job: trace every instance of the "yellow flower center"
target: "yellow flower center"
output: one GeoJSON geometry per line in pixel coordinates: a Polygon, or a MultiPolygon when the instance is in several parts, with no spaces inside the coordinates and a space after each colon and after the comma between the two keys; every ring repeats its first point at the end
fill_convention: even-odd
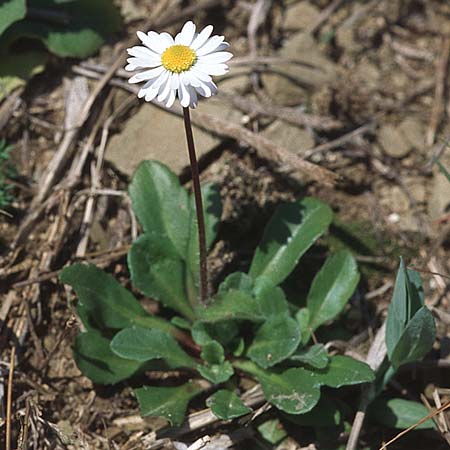
{"type": "Polygon", "coordinates": [[[197,58],[195,51],[189,47],[184,45],[174,45],[167,48],[163,53],[161,57],[162,65],[168,70],[175,73],[180,73],[189,70],[194,64],[197,58]]]}

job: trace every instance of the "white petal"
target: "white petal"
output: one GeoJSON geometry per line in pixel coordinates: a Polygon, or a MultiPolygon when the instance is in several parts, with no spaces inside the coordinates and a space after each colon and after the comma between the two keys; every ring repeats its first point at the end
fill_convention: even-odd
{"type": "Polygon", "coordinates": [[[219,63],[223,63],[229,60],[233,57],[233,54],[229,52],[215,52],[207,55],[198,57],[198,62],[207,64],[212,63],[212,64],[219,63]]]}
{"type": "Polygon", "coordinates": [[[213,30],[213,26],[212,25],[208,25],[196,36],[190,46],[192,49],[196,50],[199,48],[207,41],[213,30]]]}
{"type": "Polygon", "coordinates": [[[146,58],[146,57],[151,58],[160,58],[160,55],[152,51],[148,48],[144,46],[134,46],[134,47],[127,49],[127,53],[131,56],[146,58]]]}
{"type": "Polygon", "coordinates": [[[180,73],[180,80],[185,86],[189,86],[192,82],[192,77],[190,73],[190,71],[188,71],[180,73]]]}
{"type": "Polygon", "coordinates": [[[179,74],[177,73],[173,73],[172,76],[171,80],[172,84],[171,86],[174,90],[178,89],[180,81],[179,80],[179,74]]]}
{"type": "Polygon", "coordinates": [[[187,88],[189,93],[190,100],[189,105],[189,107],[194,108],[196,108],[198,103],[198,99],[197,94],[194,88],[188,86],[187,88]]]}
{"type": "Polygon", "coordinates": [[[148,80],[150,81],[146,82],[144,86],[139,90],[138,94],[138,98],[142,98],[147,96],[147,97],[151,99],[147,101],[149,101],[154,98],[154,96],[158,94],[158,89],[153,89],[152,86],[154,84],[155,80],[148,80]]]}
{"type": "Polygon", "coordinates": [[[184,84],[185,83],[180,83],[180,86],[178,90],[178,95],[180,99],[181,106],[186,107],[188,107],[191,101],[189,92],[187,88],[184,84]]]}
{"type": "Polygon", "coordinates": [[[212,79],[208,74],[197,69],[195,65],[188,70],[193,74],[202,81],[206,82],[210,82],[212,79]]]}
{"type": "Polygon", "coordinates": [[[156,89],[151,89],[147,91],[145,97],[145,101],[149,102],[153,100],[157,95],[158,94],[158,90],[156,89]]]}
{"type": "Polygon", "coordinates": [[[166,41],[162,38],[161,38],[159,34],[153,31],[151,31],[146,34],[138,30],[137,34],[140,40],[150,49],[160,55],[167,47],[166,41]]]}
{"type": "Polygon", "coordinates": [[[201,83],[199,87],[195,86],[196,91],[202,95],[203,96],[208,98],[217,93],[217,87],[212,81],[208,83],[201,83]]]}
{"type": "Polygon", "coordinates": [[[222,42],[216,49],[215,51],[223,51],[228,49],[230,45],[230,44],[226,42],[222,42]]]}
{"type": "Polygon", "coordinates": [[[188,72],[181,72],[179,75],[180,85],[182,84],[186,86],[189,85],[190,80],[189,77],[188,72]]]}
{"type": "Polygon", "coordinates": [[[166,32],[164,32],[159,35],[162,40],[167,44],[167,47],[170,46],[174,45],[174,40],[172,36],[168,33],[166,32]]]}
{"type": "Polygon", "coordinates": [[[175,41],[176,44],[184,45],[188,46],[191,44],[194,37],[196,28],[195,24],[191,21],[187,21],[184,25],[180,33],[176,36],[175,41]]]}
{"type": "Polygon", "coordinates": [[[162,86],[165,85],[165,84],[169,77],[170,73],[167,71],[165,71],[165,72],[161,74],[157,80],[155,80],[155,82],[152,87],[156,89],[158,88],[159,91],[161,91],[162,86]]]}
{"type": "Polygon", "coordinates": [[[133,71],[137,69],[144,68],[149,68],[158,67],[162,64],[161,63],[160,61],[155,61],[151,59],[147,58],[143,58],[133,57],[127,59],[128,64],[129,65],[125,66],[125,70],[129,71],[133,71]]]}
{"type": "Polygon", "coordinates": [[[165,67],[159,66],[161,67],[154,68],[137,74],[133,76],[128,80],[130,84],[139,83],[139,82],[151,79],[156,78],[162,73],[165,71],[165,67]]]}
{"type": "Polygon", "coordinates": [[[222,75],[226,74],[229,70],[228,66],[225,64],[197,64],[196,67],[199,70],[203,72],[213,76],[222,75]]]}
{"type": "Polygon", "coordinates": [[[170,74],[166,82],[161,87],[160,93],[157,99],[160,102],[164,102],[168,97],[170,93],[171,89],[171,79],[170,74]]]}
{"type": "Polygon", "coordinates": [[[214,36],[208,40],[203,46],[196,50],[197,57],[198,56],[202,56],[210,53],[216,50],[221,43],[223,42],[224,38],[223,36],[214,36]]]}
{"type": "Polygon", "coordinates": [[[175,90],[171,90],[169,94],[169,96],[167,100],[165,105],[167,108],[171,108],[174,103],[174,102],[176,98],[176,92],[175,90]]]}

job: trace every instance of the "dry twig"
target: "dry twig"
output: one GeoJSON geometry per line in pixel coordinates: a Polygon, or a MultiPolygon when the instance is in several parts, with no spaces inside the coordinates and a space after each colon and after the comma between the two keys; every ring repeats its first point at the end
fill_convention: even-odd
{"type": "Polygon", "coordinates": [[[444,98],[448,67],[450,52],[450,38],[445,38],[442,44],[440,56],[437,63],[435,93],[429,126],[426,136],[426,143],[429,147],[434,144],[436,133],[442,119],[442,115],[444,111],[444,98]]]}

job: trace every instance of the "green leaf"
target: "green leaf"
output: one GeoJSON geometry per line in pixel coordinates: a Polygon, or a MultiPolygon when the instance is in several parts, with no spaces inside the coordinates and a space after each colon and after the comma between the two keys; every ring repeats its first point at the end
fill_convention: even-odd
{"type": "Polygon", "coordinates": [[[262,240],[254,255],[251,265],[249,275],[255,279],[260,276],[266,276],[274,286],[280,284],[292,271],[300,258],[326,230],[332,220],[332,212],[330,207],[315,199],[305,197],[303,200],[293,203],[280,205],[276,210],[274,215],[266,227],[262,240]]]}
{"type": "Polygon", "coordinates": [[[219,390],[206,400],[206,404],[219,419],[228,420],[245,415],[251,412],[251,408],[245,406],[239,397],[234,392],[227,390],[219,390]]]}
{"type": "Polygon", "coordinates": [[[234,373],[233,368],[229,361],[225,361],[225,355],[224,350],[220,343],[214,340],[211,340],[204,344],[201,354],[202,359],[206,362],[206,364],[197,366],[197,369],[203,377],[215,384],[223,383],[229,379],[234,373]]]}
{"type": "Polygon", "coordinates": [[[422,284],[418,273],[407,270],[401,259],[391,303],[389,307],[386,328],[386,343],[389,359],[395,369],[403,364],[421,359],[432,347],[435,337],[435,323],[431,313],[424,304],[424,298],[422,284]]]}
{"type": "Polygon", "coordinates": [[[155,161],[144,161],[138,167],[129,186],[129,191],[134,211],[147,234],[154,235],[156,239],[166,237],[176,250],[180,258],[184,259],[188,248],[190,217],[188,194],[180,185],[178,178],[164,165],[155,161]]]}
{"type": "Polygon", "coordinates": [[[330,358],[330,362],[326,368],[322,370],[315,370],[314,378],[317,383],[334,388],[339,388],[343,386],[359,384],[367,382],[372,382],[375,378],[374,373],[370,367],[366,363],[359,361],[347,356],[337,355],[330,358]]]}
{"type": "Polygon", "coordinates": [[[27,18],[10,26],[2,36],[4,47],[10,46],[15,40],[22,38],[40,39],[52,53],[64,57],[77,57],[84,58],[96,52],[112,32],[119,31],[121,26],[121,21],[119,13],[111,0],[97,0],[93,2],[89,0],[81,0],[65,2],[57,0],[33,0],[33,8],[40,10],[46,10],[54,13],[54,20],[31,19],[27,18]]]}
{"type": "Polygon", "coordinates": [[[207,308],[200,306],[196,308],[196,313],[200,321],[207,322],[216,322],[234,319],[238,319],[254,321],[262,321],[264,318],[261,312],[257,301],[252,294],[251,289],[251,281],[247,275],[240,273],[234,273],[229,276],[220,286],[217,294],[207,308]]]}
{"type": "Polygon", "coordinates": [[[320,386],[310,372],[302,368],[292,368],[280,373],[271,372],[260,368],[249,361],[235,361],[234,366],[255,376],[260,383],[267,401],[281,410],[291,414],[302,414],[311,410],[317,403],[320,397],[320,386]]]}
{"type": "Polygon", "coordinates": [[[199,394],[202,390],[201,386],[197,383],[193,382],[189,382],[179,387],[156,387],[146,386],[134,390],[139,403],[142,416],[154,416],[166,418],[173,426],[177,426],[181,425],[184,419],[189,401],[194,397],[199,394]]]}
{"type": "Polygon", "coordinates": [[[268,420],[263,423],[257,427],[258,430],[264,439],[270,443],[275,445],[287,436],[287,434],[281,422],[277,419],[271,419],[273,420],[268,420]]]}
{"type": "Polygon", "coordinates": [[[267,317],[283,314],[287,314],[289,311],[288,303],[281,287],[273,286],[272,282],[265,277],[262,276],[257,278],[253,291],[259,305],[262,314],[267,317]]]}
{"type": "Polygon", "coordinates": [[[295,351],[299,344],[300,340],[300,333],[297,321],[287,315],[280,315],[276,316],[270,316],[258,330],[253,341],[248,350],[247,356],[263,368],[268,368],[282,361],[290,356],[295,351]]]}
{"type": "Polygon", "coordinates": [[[310,317],[309,310],[306,308],[302,308],[300,309],[299,309],[295,316],[296,319],[299,325],[301,333],[301,340],[302,344],[306,344],[309,340],[312,332],[309,325],[310,317]]]}
{"type": "Polygon", "coordinates": [[[0,35],[12,24],[17,21],[25,17],[26,11],[26,4],[25,0],[0,0],[0,35]]]}
{"type": "Polygon", "coordinates": [[[322,427],[337,427],[341,422],[341,413],[335,402],[330,398],[323,394],[322,395],[320,401],[312,410],[304,414],[298,415],[293,415],[284,413],[283,416],[289,421],[301,426],[322,427]]]}
{"type": "Polygon", "coordinates": [[[136,240],[133,243],[128,256],[128,262],[131,274],[133,284],[146,295],[158,301],[180,313],[189,319],[193,319],[194,315],[185,293],[184,284],[185,265],[178,255],[170,242],[166,236],[159,236],[152,234],[145,233],[136,240]]]}
{"type": "MultiPolygon", "coordinates": [[[[415,424],[423,418],[428,416],[429,412],[427,408],[420,403],[408,400],[398,398],[390,399],[378,398],[369,406],[369,418],[378,423],[385,426],[400,429],[405,429],[415,424]]],[[[431,419],[417,426],[416,429],[435,429],[435,424],[431,419]]]]}
{"type": "Polygon", "coordinates": [[[306,348],[302,348],[298,349],[295,353],[291,355],[289,359],[292,361],[299,362],[303,364],[306,364],[314,368],[323,369],[328,365],[329,359],[328,354],[325,348],[322,344],[316,344],[306,348]]]}
{"type": "Polygon", "coordinates": [[[225,359],[224,350],[222,346],[216,341],[210,341],[205,344],[202,349],[201,358],[205,361],[210,364],[221,364],[225,359]]]}
{"type": "Polygon", "coordinates": [[[159,319],[148,315],[133,295],[116,281],[113,277],[93,265],[87,264],[75,264],[63,269],[60,274],[60,280],[64,283],[69,284],[75,291],[81,304],[100,328],[105,328],[119,329],[128,327],[137,324],[144,325],[148,324],[170,332],[174,327],[161,319],[159,319]]]}
{"type": "Polygon", "coordinates": [[[411,283],[408,272],[406,269],[403,259],[401,257],[391,302],[389,306],[386,327],[386,344],[389,357],[391,357],[400,338],[408,322],[423,305],[421,301],[421,295],[418,291],[416,286],[418,283],[416,274],[414,275],[415,283],[411,283]]]}
{"type": "Polygon", "coordinates": [[[222,346],[226,346],[232,342],[239,335],[239,328],[236,321],[229,320],[228,321],[213,323],[208,323],[197,321],[193,323],[191,332],[193,340],[198,344],[202,346],[212,341],[218,341],[222,346]]]}
{"type": "MultiPolygon", "coordinates": [[[[202,193],[202,198],[205,227],[206,241],[206,245],[208,250],[216,237],[220,221],[222,209],[219,186],[212,184],[207,184],[201,187],[202,193]]],[[[190,200],[190,229],[187,256],[187,262],[190,274],[193,279],[193,283],[198,291],[199,279],[199,246],[197,220],[194,195],[192,194],[190,200]]]]}
{"type": "Polygon", "coordinates": [[[143,364],[138,361],[130,361],[122,358],[116,355],[111,351],[109,339],[103,337],[99,331],[91,328],[87,332],[81,333],[76,337],[74,348],[74,357],[77,365],[83,374],[90,378],[93,382],[101,384],[114,384],[130,377],[142,368],[143,364]]]}
{"type": "Polygon", "coordinates": [[[1,55],[2,63],[0,66],[0,101],[15,89],[26,84],[27,81],[37,74],[43,71],[49,55],[45,51],[31,50],[22,52],[11,54],[1,55]]]}
{"type": "Polygon", "coordinates": [[[234,374],[234,369],[229,361],[224,361],[223,363],[217,364],[213,364],[197,365],[197,369],[202,376],[209,381],[215,384],[219,384],[228,381],[230,377],[234,374]]]}
{"type": "Polygon", "coordinates": [[[172,336],[159,330],[137,327],[132,327],[123,330],[116,334],[111,343],[111,349],[114,353],[122,358],[129,360],[145,362],[154,359],[164,359],[172,368],[185,367],[196,368],[196,361],[184,352],[172,336]]]}
{"type": "Polygon", "coordinates": [[[307,307],[310,315],[309,328],[313,331],[322,324],[336,317],[342,310],[352,295],[359,280],[359,275],[356,262],[350,252],[343,250],[330,256],[315,277],[307,297],[307,307]]]}
{"type": "Polygon", "coordinates": [[[425,305],[419,309],[406,326],[389,359],[395,369],[406,363],[421,360],[432,348],[435,338],[436,331],[434,317],[425,305]]]}

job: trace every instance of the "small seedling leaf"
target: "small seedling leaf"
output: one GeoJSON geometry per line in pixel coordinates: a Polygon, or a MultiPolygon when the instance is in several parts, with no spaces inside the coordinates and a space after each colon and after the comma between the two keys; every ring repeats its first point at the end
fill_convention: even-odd
{"type": "Polygon", "coordinates": [[[224,389],[216,392],[206,400],[206,405],[211,408],[212,412],[219,418],[223,420],[228,420],[245,415],[251,412],[251,408],[245,406],[239,397],[234,392],[224,389]]]}
{"type": "Polygon", "coordinates": [[[293,361],[308,365],[314,368],[321,369],[325,368],[329,364],[329,359],[328,354],[323,344],[316,344],[309,347],[302,348],[298,349],[295,353],[291,355],[289,359],[293,361]]]}
{"type": "Polygon", "coordinates": [[[429,352],[433,345],[436,333],[435,322],[432,314],[426,306],[422,306],[407,324],[390,357],[390,360],[395,369],[406,363],[420,360],[429,352]]]}
{"type": "MultiPolygon", "coordinates": [[[[428,409],[420,403],[413,401],[397,398],[392,399],[378,398],[369,406],[369,418],[378,423],[385,426],[400,429],[405,429],[415,424],[428,415],[429,413],[428,409]]],[[[435,429],[435,424],[431,419],[417,426],[416,429],[435,429]]]]}
{"type": "Polygon", "coordinates": [[[262,324],[256,333],[255,337],[248,350],[247,356],[262,367],[267,368],[272,366],[288,358],[297,348],[300,342],[300,333],[297,321],[285,314],[281,315],[271,316],[262,324]]]}
{"type": "Polygon", "coordinates": [[[272,419],[264,422],[260,425],[257,428],[262,437],[271,444],[275,445],[287,436],[287,433],[283,426],[279,420],[280,419],[272,419]]]}
{"type": "Polygon", "coordinates": [[[139,403],[142,416],[153,416],[166,418],[173,426],[177,426],[181,425],[184,419],[189,401],[202,391],[202,387],[198,384],[194,382],[190,382],[178,387],[156,387],[146,386],[134,390],[139,403]]]}
{"type": "Polygon", "coordinates": [[[26,11],[26,4],[25,0],[3,0],[0,4],[0,35],[12,24],[17,21],[25,17],[26,11]]]}
{"type": "Polygon", "coordinates": [[[234,369],[229,361],[225,361],[220,364],[211,364],[197,365],[197,369],[202,376],[209,381],[215,384],[219,384],[228,381],[230,377],[234,374],[234,369]]]}
{"type": "Polygon", "coordinates": [[[324,370],[314,370],[316,383],[334,388],[339,388],[343,386],[359,384],[367,382],[372,382],[375,378],[374,373],[370,367],[366,363],[359,361],[347,356],[337,355],[330,358],[330,362],[324,370]]]}
{"type": "Polygon", "coordinates": [[[316,381],[313,373],[302,368],[292,368],[280,373],[273,372],[266,370],[260,368],[250,361],[240,361],[233,364],[237,367],[255,376],[260,383],[267,401],[283,411],[292,414],[302,414],[311,410],[317,403],[320,397],[320,385],[316,381]]]}

